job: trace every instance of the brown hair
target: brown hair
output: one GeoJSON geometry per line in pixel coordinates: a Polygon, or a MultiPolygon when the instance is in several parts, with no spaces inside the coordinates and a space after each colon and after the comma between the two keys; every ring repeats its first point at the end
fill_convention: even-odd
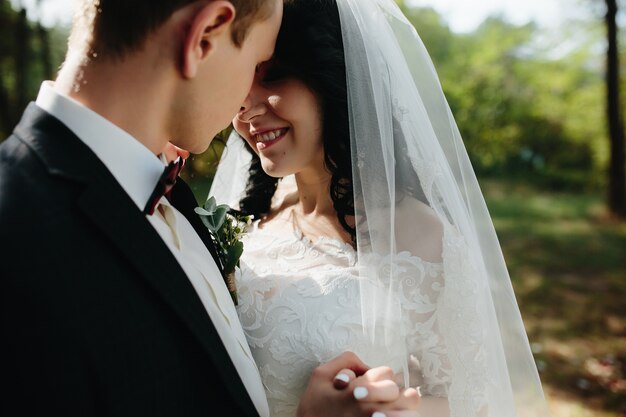
{"type": "MultiPolygon", "coordinates": [[[[74,26],[70,43],[80,42],[89,54],[107,57],[120,57],[141,47],[147,36],[161,25],[177,10],[200,0],[81,0],[74,21],[74,26]]],[[[247,35],[248,31],[254,22],[265,20],[273,13],[275,1],[271,0],[228,0],[236,8],[236,16],[232,26],[232,39],[237,46],[241,46],[247,35]]]]}

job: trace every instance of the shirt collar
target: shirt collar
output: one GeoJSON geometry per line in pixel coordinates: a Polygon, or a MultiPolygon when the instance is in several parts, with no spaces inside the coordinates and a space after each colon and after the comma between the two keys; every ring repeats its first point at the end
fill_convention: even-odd
{"type": "Polygon", "coordinates": [[[41,87],[36,102],[39,107],[58,119],[64,124],[83,142],[88,146],[103,163],[141,211],[144,209],[159,179],[164,171],[164,163],[158,158],[145,146],[131,135],[90,109],[69,97],[54,90],[53,83],[46,80],[41,87]]]}

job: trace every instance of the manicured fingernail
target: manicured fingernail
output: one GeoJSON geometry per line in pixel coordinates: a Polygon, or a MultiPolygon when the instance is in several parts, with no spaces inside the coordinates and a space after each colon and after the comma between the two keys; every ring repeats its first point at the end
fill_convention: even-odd
{"type": "Polygon", "coordinates": [[[368,392],[367,388],[363,387],[358,387],[354,389],[353,394],[356,400],[361,400],[367,397],[368,396],[368,392]]]}
{"type": "Polygon", "coordinates": [[[386,417],[386,415],[384,413],[380,412],[374,412],[372,415],[372,417],[386,417]]]}
{"type": "Polygon", "coordinates": [[[343,373],[340,373],[335,376],[335,379],[342,381],[346,383],[348,383],[350,382],[350,378],[347,374],[343,373]]]}
{"type": "Polygon", "coordinates": [[[418,392],[419,397],[422,397],[421,388],[422,387],[418,386],[416,388],[417,394],[418,392]]]}

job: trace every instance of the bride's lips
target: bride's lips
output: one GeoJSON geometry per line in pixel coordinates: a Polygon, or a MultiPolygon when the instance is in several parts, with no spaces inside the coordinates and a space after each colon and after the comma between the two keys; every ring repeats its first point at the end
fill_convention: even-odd
{"type": "Polygon", "coordinates": [[[271,129],[256,133],[251,138],[256,142],[256,146],[258,151],[262,151],[267,149],[275,144],[284,138],[289,130],[289,128],[279,128],[275,129],[271,129]]]}

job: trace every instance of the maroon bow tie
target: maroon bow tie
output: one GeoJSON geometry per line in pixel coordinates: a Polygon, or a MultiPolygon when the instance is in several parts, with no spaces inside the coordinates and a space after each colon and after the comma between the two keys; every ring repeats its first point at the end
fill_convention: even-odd
{"type": "Polygon", "coordinates": [[[179,157],[173,161],[166,167],[149,199],[143,212],[147,215],[152,215],[160,199],[164,196],[168,197],[177,180],[179,174],[184,167],[185,161],[183,158],[179,157]]]}

